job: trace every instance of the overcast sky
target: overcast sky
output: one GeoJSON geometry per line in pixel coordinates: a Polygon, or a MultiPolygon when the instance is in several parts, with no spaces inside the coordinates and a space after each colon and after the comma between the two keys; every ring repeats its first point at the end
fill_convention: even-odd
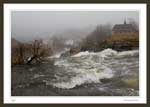
{"type": "Polygon", "coordinates": [[[69,29],[79,28],[80,29],[91,26],[96,26],[96,25],[109,23],[113,25],[123,23],[125,19],[131,18],[138,22],[139,20],[139,13],[136,11],[90,11],[92,12],[88,11],[13,11],[11,14],[11,21],[12,27],[11,25],[12,31],[12,37],[19,38],[26,38],[40,36],[44,37],[51,36],[53,33],[58,32],[56,33],[69,29]]]}

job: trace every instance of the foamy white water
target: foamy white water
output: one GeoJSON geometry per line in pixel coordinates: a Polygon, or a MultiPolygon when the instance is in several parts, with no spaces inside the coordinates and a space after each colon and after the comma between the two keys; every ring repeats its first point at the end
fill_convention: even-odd
{"type": "Polygon", "coordinates": [[[87,83],[101,83],[101,79],[108,78],[113,78],[114,76],[121,75],[125,75],[134,74],[136,70],[137,72],[138,70],[138,58],[139,52],[138,50],[126,51],[122,52],[118,52],[114,50],[110,49],[106,49],[100,52],[91,52],[85,51],[87,52],[81,52],[77,54],[70,57],[64,59],[62,58],[56,60],[54,65],[60,69],[57,71],[56,72],[56,76],[57,78],[52,82],[50,81],[46,83],[52,85],[55,87],[66,89],[74,88],[74,87],[87,83]]]}
{"type": "Polygon", "coordinates": [[[70,50],[69,48],[65,48],[64,50],[57,53],[47,58],[53,59],[51,58],[60,58],[62,56],[60,55],[70,50]]]}

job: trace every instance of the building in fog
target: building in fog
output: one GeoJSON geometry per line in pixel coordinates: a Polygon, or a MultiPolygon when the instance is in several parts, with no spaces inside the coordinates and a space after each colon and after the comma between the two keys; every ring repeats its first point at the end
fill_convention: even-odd
{"type": "Polygon", "coordinates": [[[118,24],[114,25],[113,29],[112,30],[113,34],[133,34],[138,33],[138,32],[135,27],[131,24],[127,24],[126,21],[126,19],[123,24],[118,24]]]}

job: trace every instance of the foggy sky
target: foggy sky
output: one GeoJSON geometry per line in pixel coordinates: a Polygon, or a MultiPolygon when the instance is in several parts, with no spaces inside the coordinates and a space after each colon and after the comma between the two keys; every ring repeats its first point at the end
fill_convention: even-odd
{"type": "Polygon", "coordinates": [[[94,11],[90,12],[91,11],[55,11],[13,11],[11,14],[11,29],[12,37],[13,37],[24,40],[28,38],[44,37],[53,36],[54,33],[58,33],[65,30],[70,29],[81,29],[86,27],[109,23],[113,25],[123,23],[125,19],[131,18],[138,22],[139,20],[139,13],[136,11],[96,11],[98,12],[94,11]]]}

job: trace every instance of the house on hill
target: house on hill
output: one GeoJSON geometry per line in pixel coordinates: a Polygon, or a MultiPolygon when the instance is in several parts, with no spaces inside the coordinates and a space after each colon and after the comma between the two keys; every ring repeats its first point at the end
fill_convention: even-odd
{"type": "Polygon", "coordinates": [[[125,20],[124,23],[125,24],[118,24],[114,25],[113,30],[112,28],[112,33],[115,34],[134,34],[139,32],[134,28],[135,27],[131,24],[127,24],[125,20]]]}

